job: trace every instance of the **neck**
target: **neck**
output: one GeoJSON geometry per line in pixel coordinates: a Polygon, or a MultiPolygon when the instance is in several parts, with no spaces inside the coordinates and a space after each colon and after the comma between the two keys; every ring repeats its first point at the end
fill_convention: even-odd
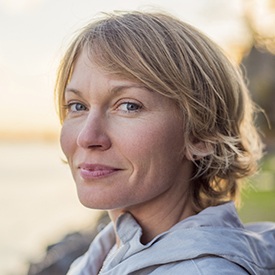
{"type": "MultiPolygon", "coordinates": [[[[127,209],[120,209],[110,210],[109,213],[110,217],[114,223],[119,215],[120,215],[124,212],[130,212],[137,221],[141,227],[143,232],[141,240],[142,244],[146,244],[158,235],[168,230],[180,221],[186,218],[195,214],[192,208],[191,195],[188,187],[184,189],[177,186],[175,191],[174,187],[169,190],[152,201],[149,201],[139,206],[128,207],[127,209]]],[[[118,236],[116,241],[119,242],[118,236]]]]}

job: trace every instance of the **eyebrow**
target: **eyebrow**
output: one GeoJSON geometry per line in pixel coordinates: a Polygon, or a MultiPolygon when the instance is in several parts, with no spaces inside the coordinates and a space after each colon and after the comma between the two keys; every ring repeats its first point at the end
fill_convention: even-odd
{"type": "MultiPolygon", "coordinates": [[[[115,94],[123,92],[123,91],[128,89],[135,88],[144,89],[148,91],[152,91],[144,85],[143,84],[139,84],[133,83],[134,84],[118,85],[113,87],[107,91],[111,94],[115,94]]],[[[70,92],[71,92],[77,95],[81,96],[82,92],[76,89],[68,87],[65,88],[65,93],[70,92]]]]}
{"type": "Polygon", "coordinates": [[[145,85],[141,84],[140,84],[132,83],[134,84],[118,85],[114,87],[109,90],[110,93],[114,93],[114,94],[122,92],[125,90],[133,88],[144,89],[149,91],[149,90],[145,85]]]}
{"type": "Polygon", "coordinates": [[[81,94],[81,92],[76,89],[72,88],[67,88],[66,86],[65,91],[65,93],[70,92],[71,92],[78,95],[79,94],[81,94]]]}

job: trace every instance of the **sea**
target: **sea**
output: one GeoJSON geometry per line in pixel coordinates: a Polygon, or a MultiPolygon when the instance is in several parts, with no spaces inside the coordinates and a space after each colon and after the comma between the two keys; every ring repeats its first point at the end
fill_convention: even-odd
{"type": "MultiPolygon", "coordinates": [[[[30,262],[36,262],[43,258],[47,246],[59,242],[65,235],[79,231],[87,231],[96,221],[100,215],[100,211],[88,209],[81,205],[78,200],[74,183],[68,166],[64,161],[64,157],[57,141],[36,140],[34,141],[19,141],[15,140],[9,141],[0,141],[0,256],[0,275],[26,275],[30,262]]],[[[272,176],[266,177],[259,182],[270,183],[264,191],[270,190],[274,190],[274,177],[272,176]]],[[[260,205],[255,205],[256,209],[258,209],[260,205]]]]}
{"type": "Polygon", "coordinates": [[[0,229],[0,275],[20,275],[27,274],[29,263],[37,261],[42,258],[48,245],[58,242],[67,234],[86,229],[97,219],[99,212],[95,210],[88,209],[81,205],[77,197],[74,183],[71,176],[68,165],[64,163],[64,159],[58,142],[52,141],[0,141],[0,220],[1,224],[0,229]]]}

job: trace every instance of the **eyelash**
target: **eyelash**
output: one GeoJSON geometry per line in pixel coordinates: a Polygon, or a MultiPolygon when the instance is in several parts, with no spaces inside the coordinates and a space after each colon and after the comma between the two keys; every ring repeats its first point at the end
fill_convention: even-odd
{"type": "Polygon", "coordinates": [[[138,112],[141,108],[142,110],[142,105],[138,103],[134,102],[133,102],[127,101],[129,102],[121,102],[123,103],[119,104],[118,109],[122,107],[121,106],[125,105],[127,109],[126,110],[122,110],[122,111],[127,113],[138,112]],[[129,110],[129,106],[135,107],[135,109],[129,110]]]}
{"type": "MultiPolygon", "coordinates": [[[[142,105],[138,103],[134,102],[126,101],[128,102],[123,102],[118,105],[117,109],[125,113],[135,113],[142,109],[142,105]],[[130,110],[129,106],[134,107],[136,108],[134,109],[130,110]],[[122,106],[125,105],[126,107],[127,108],[123,110],[122,106]]],[[[74,102],[70,103],[63,105],[63,108],[68,112],[73,112],[71,113],[86,111],[87,109],[87,107],[83,104],[79,102],[74,102]],[[72,110],[73,107],[77,108],[76,107],[76,105],[84,109],[76,110],[72,110]]]]}
{"type": "Polygon", "coordinates": [[[87,110],[87,109],[84,104],[77,102],[74,102],[66,104],[62,107],[65,107],[63,108],[69,112],[78,112],[87,110]],[[74,106],[78,106],[76,105],[80,105],[80,106],[85,108],[86,109],[78,110],[72,110],[73,105],[74,106]]]}

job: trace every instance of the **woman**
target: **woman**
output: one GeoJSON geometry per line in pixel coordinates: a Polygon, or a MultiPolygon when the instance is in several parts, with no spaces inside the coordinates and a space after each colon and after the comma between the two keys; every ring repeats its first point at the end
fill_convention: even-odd
{"type": "Polygon", "coordinates": [[[108,15],[86,26],[76,37],[68,49],[60,65],[56,87],[60,118],[62,123],[61,144],[75,180],[80,201],[89,208],[106,209],[112,221],[93,241],[88,252],[71,266],[69,274],[215,274],[275,274],[275,226],[271,224],[260,224],[245,228],[237,217],[234,202],[238,199],[241,180],[257,171],[257,160],[261,157],[262,145],[253,122],[254,107],[240,73],[228,60],[217,46],[193,27],[168,15],[157,13],[130,12],[108,15]]]}

